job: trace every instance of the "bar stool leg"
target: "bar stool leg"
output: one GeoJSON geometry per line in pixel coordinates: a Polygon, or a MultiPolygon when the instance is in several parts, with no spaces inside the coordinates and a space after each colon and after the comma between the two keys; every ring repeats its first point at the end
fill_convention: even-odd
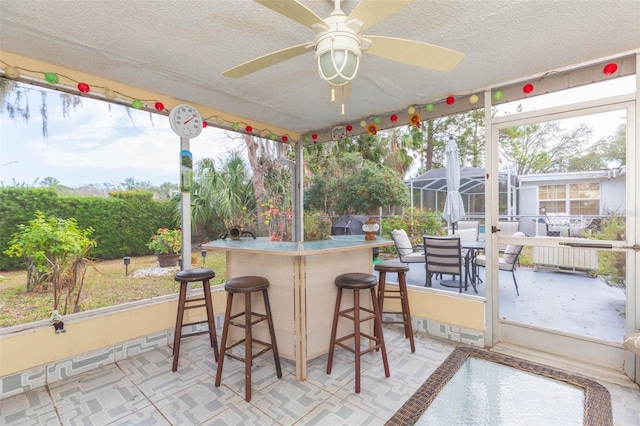
{"type": "Polygon", "coordinates": [[[214,357],[217,363],[219,357],[219,353],[217,339],[217,335],[215,327],[215,320],[213,312],[213,304],[209,279],[203,281],[203,288],[205,299],[207,314],[211,346],[214,348],[214,357]]]}
{"type": "MultiPolygon", "coordinates": [[[[377,296],[378,300],[378,304],[380,308],[380,314],[381,320],[384,313],[383,307],[384,303],[385,296],[386,276],[386,271],[380,271],[379,274],[378,295],[377,296]]],[[[378,332],[376,327],[374,327],[374,336],[376,337],[378,336],[378,332]]]]}
{"type": "Polygon", "coordinates": [[[251,293],[245,293],[245,389],[245,398],[248,402],[251,398],[251,369],[253,360],[252,353],[252,330],[251,297],[251,293]]]}
{"type": "Polygon", "coordinates": [[[361,389],[361,376],[360,372],[361,368],[361,347],[360,324],[360,309],[359,290],[355,289],[353,292],[354,306],[353,310],[354,322],[354,327],[355,371],[355,390],[356,394],[359,394],[361,389]]]}
{"type": "Polygon", "coordinates": [[[263,294],[264,302],[268,325],[270,333],[271,341],[271,346],[274,357],[274,361],[276,366],[277,376],[278,378],[282,378],[282,373],[279,355],[276,342],[275,328],[274,327],[273,320],[271,312],[269,299],[267,290],[263,290],[263,294]]]}
{"type": "Polygon", "coordinates": [[[338,288],[338,291],[336,299],[336,304],[334,312],[333,322],[331,335],[330,342],[330,346],[328,356],[328,360],[326,373],[330,375],[332,368],[332,363],[334,354],[334,350],[337,331],[338,320],[340,308],[342,293],[342,288],[338,288]]]}
{"type": "MultiPolygon", "coordinates": [[[[379,336],[376,343],[380,345],[380,349],[382,353],[383,362],[385,373],[385,377],[390,377],[390,372],[389,368],[388,361],[382,328],[381,312],[375,292],[375,288],[371,288],[370,291],[373,305],[374,317],[374,329],[378,329],[379,336]]],[[[359,389],[358,389],[356,393],[359,393],[359,389]]]]}
{"type": "Polygon", "coordinates": [[[227,303],[223,328],[221,339],[221,347],[216,374],[215,387],[219,387],[221,383],[221,379],[224,361],[227,348],[226,345],[228,333],[229,324],[230,320],[233,297],[233,293],[227,293],[227,303]]]}
{"type": "Polygon", "coordinates": [[[383,308],[385,295],[386,277],[386,272],[384,271],[380,271],[379,274],[378,295],[378,304],[380,308],[380,312],[382,316],[383,313],[383,308]]]}
{"type": "Polygon", "coordinates": [[[177,371],[179,356],[182,331],[183,321],[186,299],[187,286],[186,282],[180,282],[180,290],[175,331],[174,331],[173,356],[173,360],[172,371],[175,372],[177,371]]]}
{"type": "MultiPolygon", "coordinates": [[[[402,309],[403,313],[403,317],[405,329],[405,337],[409,337],[410,341],[411,352],[415,352],[415,345],[413,331],[412,326],[412,322],[409,305],[407,288],[406,279],[406,273],[402,272],[398,273],[399,288],[400,292],[402,309]]],[[[382,304],[380,308],[382,310],[382,304]]]]}

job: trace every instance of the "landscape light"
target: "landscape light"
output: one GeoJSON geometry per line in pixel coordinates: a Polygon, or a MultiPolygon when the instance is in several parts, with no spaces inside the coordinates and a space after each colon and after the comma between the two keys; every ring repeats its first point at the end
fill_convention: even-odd
{"type": "Polygon", "coordinates": [[[125,256],[123,259],[123,260],[125,267],[125,276],[129,275],[128,274],[128,266],[130,265],[131,259],[129,256],[125,256]]]}

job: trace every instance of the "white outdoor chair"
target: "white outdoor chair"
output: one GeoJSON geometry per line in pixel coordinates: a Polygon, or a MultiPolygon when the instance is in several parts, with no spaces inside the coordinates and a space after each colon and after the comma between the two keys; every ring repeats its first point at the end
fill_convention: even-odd
{"type": "MultiPolygon", "coordinates": [[[[456,223],[455,230],[453,233],[454,235],[458,235],[462,241],[478,241],[480,228],[480,221],[474,220],[462,220],[457,222],[456,223]]],[[[452,235],[449,229],[449,235],[452,235]]]]}
{"type": "MultiPolygon", "coordinates": [[[[502,257],[499,257],[499,269],[512,272],[513,281],[516,289],[517,294],[519,297],[519,291],[515,273],[518,263],[518,259],[524,246],[513,244],[506,245],[506,247],[502,257]]],[[[486,267],[486,255],[477,255],[475,261],[475,265],[479,267],[486,267]]],[[[513,234],[514,237],[523,237],[526,235],[520,231],[513,234]]]]}
{"type": "Polygon", "coordinates": [[[425,255],[423,249],[419,247],[414,248],[405,230],[394,229],[391,233],[398,255],[400,262],[407,264],[412,263],[425,263],[425,255]]]}

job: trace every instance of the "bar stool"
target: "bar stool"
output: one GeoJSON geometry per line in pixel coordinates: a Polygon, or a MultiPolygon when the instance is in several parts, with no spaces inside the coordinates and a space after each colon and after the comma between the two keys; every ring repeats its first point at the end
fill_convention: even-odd
{"type": "Polygon", "coordinates": [[[336,345],[355,354],[355,392],[360,394],[361,382],[360,378],[361,362],[361,355],[377,350],[381,351],[386,378],[390,376],[385,344],[382,332],[381,315],[375,291],[377,280],[374,275],[363,273],[346,273],[336,277],[335,284],[338,288],[328,357],[327,374],[331,374],[334,351],[336,345]],[[354,322],[354,332],[336,339],[338,321],[339,317],[344,317],[354,322]],[[342,294],[344,289],[353,291],[353,307],[344,310],[340,310],[342,294]],[[360,299],[359,290],[370,290],[373,309],[360,306],[360,299]],[[374,328],[375,332],[373,336],[361,331],[360,323],[369,320],[374,320],[374,328]],[[361,337],[364,337],[376,343],[363,351],[361,347],[361,337]],[[349,344],[343,342],[354,338],[354,346],[352,349],[349,344]],[[361,310],[371,315],[361,316],[361,310]]]}
{"type": "Polygon", "coordinates": [[[214,270],[203,268],[196,268],[178,272],[173,279],[180,282],[180,289],[178,305],[176,325],[174,334],[173,355],[173,363],[172,372],[177,371],[181,339],[187,337],[208,333],[210,337],[210,341],[211,345],[214,349],[214,355],[216,362],[218,359],[218,346],[213,311],[213,306],[209,281],[216,276],[214,270]],[[189,323],[183,323],[185,310],[193,309],[205,307],[208,319],[189,323]],[[187,298],[187,291],[188,283],[197,281],[202,281],[203,285],[203,297],[193,297],[187,298]],[[200,331],[187,334],[182,334],[182,327],[187,326],[201,324],[208,323],[208,330],[200,331]],[[195,302],[205,302],[198,304],[192,304],[195,302]]]}
{"type": "Polygon", "coordinates": [[[275,333],[267,290],[270,284],[266,278],[255,276],[243,276],[228,280],[225,285],[228,296],[222,335],[221,350],[221,355],[218,362],[215,384],[216,388],[220,386],[223,366],[225,355],[245,363],[245,401],[251,401],[251,368],[253,359],[272,349],[276,367],[277,377],[282,379],[282,374],[275,333]],[[271,344],[252,338],[252,326],[267,320],[270,336],[271,344]],[[227,347],[226,344],[230,325],[245,329],[245,338],[227,347]],[[265,309],[265,314],[252,312],[251,303],[251,293],[262,291],[265,309]],[[244,311],[231,315],[234,293],[244,293],[245,307],[244,311]],[[228,351],[244,342],[245,349],[244,357],[236,356],[228,351]],[[253,341],[265,347],[262,350],[253,355],[253,341]],[[235,319],[244,316],[244,321],[235,321],[235,319]]]}
{"type": "Polygon", "coordinates": [[[387,261],[375,264],[374,269],[379,272],[378,302],[382,317],[382,323],[397,324],[404,323],[405,337],[410,339],[411,352],[415,352],[415,346],[410,313],[406,280],[406,274],[410,268],[405,264],[395,261],[387,261]],[[400,299],[401,305],[401,311],[384,310],[384,299],[400,299]],[[398,277],[398,290],[386,288],[386,273],[397,273],[398,277]],[[398,314],[402,315],[402,321],[398,321],[393,319],[384,321],[384,313],[391,314],[398,314]]]}

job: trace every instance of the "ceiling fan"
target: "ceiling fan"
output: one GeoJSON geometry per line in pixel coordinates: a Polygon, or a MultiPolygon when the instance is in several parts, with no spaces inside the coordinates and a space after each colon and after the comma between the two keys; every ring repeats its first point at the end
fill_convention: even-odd
{"type": "Polygon", "coordinates": [[[361,0],[348,16],[340,8],[340,0],[334,0],[334,11],[324,20],[296,0],[253,0],[264,6],[314,30],[316,34],[313,42],[296,45],[254,59],[225,71],[221,74],[234,78],[239,78],[296,57],[314,49],[320,77],[328,82],[332,101],[346,101],[350,93],[350,82],[356,76],[363,52],[402,63],[445,72],[453,70],[463,58],[464,54],[439,46],[411,40],[379,36],[363,36],[361,33],[414,1],[415,0],[361,0]]]}

